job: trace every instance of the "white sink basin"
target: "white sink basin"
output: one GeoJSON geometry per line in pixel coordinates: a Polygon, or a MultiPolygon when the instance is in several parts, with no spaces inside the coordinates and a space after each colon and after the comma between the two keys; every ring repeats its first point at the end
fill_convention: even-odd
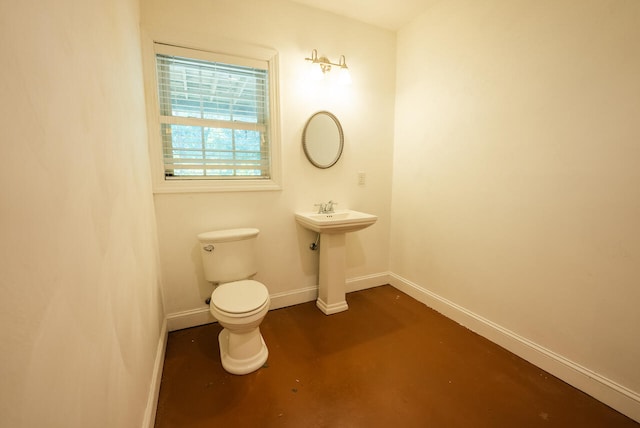
{"type": "Polygon", "coordinates": [[[351,232],[357,231],[365,228],[373,224],[377,221],[377,216],[352,210],[338,210],[333,213],[317,213],[313,212],[301,213],[295,213],[295,217],[297,222],[304,227],[315,232],[333,234],[351,232]]]}

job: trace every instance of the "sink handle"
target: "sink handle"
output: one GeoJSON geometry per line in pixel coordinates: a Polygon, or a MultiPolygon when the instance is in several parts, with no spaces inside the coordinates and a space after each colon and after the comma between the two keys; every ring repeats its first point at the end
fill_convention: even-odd
{"type": "Polygon", "coordinates": [[[318,214],[321,214],[325,212],[326,208],[326,204],[320,203],[318,204],[314,204],[314,206],[318,207],[318,214]]]}

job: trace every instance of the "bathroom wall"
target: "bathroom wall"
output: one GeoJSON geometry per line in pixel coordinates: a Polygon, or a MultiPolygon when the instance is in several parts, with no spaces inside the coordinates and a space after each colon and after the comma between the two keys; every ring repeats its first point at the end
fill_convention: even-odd
{"type": "Polygon", "coordinates": [[[0,325],[0,427],[140,427],[143,423],[164,320],[158,276],[158,256],[149,168],[139,34],[139,6],[136,0],[37,1],[25,0],[0,2],[0,100],[0,120],[2,151],[0,206],[0,325]]]}
{"type": "Polygon", "coordinates": [[[256,278],[266,284],[272,296],[293,294],[317,285],[317,253],[307,248],[316,236],[295,223],[293,213],[298,210],[311,211],[314,203],[332,199],[339,202],[338,208],[350,208],[379,215],[379,221],[369,229],[347,235],[347,280],[366,278],[364,284],[385,284],[388,265],[395,69],[395,33],[286,1],[265,0],[187,0],[177,3],[166,0],[142,0],[143,43],[157,40],[190,46],[214,46],[221,39],[267,47],[279,52],[282,171],[282,191],[261,192],[155,194],[155,201],[166,307],[170,317],[198,313],[207,321],[208,311],[204,301],[211,293],[212,287],[204,280],[196,235],[203,231],[240,227],[258,227],[261,231],[258,242],[260,254],[259,272],[256,278]],[[303,127],[309,116],[320,110],[328,110],[338,116],[344,129],[345,145],[343,156],[333,168],[323,170],[313,167],[305,158],[301,143],[303,127]],[[308,63],[304,61],[314,48],[334,61],[345,55],[353,80],[352,86],[339,86],[334,82],[313,82],[308,79],[308,63]],[[366,172],[365,186],[358,185],[358,171],[366,172]]]}
{"type": "Polygon", "coordinates": [[[640,55],[640,2],[620,0],[554,1],[476,1],[454,0],[438,3],[398,33],[398,53],[390,269],[403,284],[449,302],[450,308],[467,312],[536,349],[587,376],[613,382],[608,387],[629,398],[636,419],[640,418],[640,340],[640,167],[640,55]]]}

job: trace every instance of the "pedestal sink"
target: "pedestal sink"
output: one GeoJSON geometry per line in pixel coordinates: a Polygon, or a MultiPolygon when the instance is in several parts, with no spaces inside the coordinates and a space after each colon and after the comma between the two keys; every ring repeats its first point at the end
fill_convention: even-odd
{"type": "Polygon", "coordinates": [[[352,210],[340,210],[332,213],[299,212],[295,214],[296,221],[302,226],[310,230],[320,233],[319,280],[319,295],[316,303],[319,309],[328,316],[348,309],[345,297],[346,276],[345,271],[345,233],[357,231],[370,226],[377,221],[377,216],[352,210]]]}

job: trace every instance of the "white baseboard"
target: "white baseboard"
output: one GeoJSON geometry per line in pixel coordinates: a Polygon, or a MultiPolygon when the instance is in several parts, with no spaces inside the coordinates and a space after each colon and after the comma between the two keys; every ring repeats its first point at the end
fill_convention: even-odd
{"type": "Polygon", "coordinates": [[[271,303],[270,310],[274,310],[303,303],[310,302],[316,300],[318,296],[318,286],[309,286],[307,287],[301,288],[279,293],[277,293],[270,295],[271,303]]]}
{"type": "MultiPolygon", "coordinates": [[[[346,292],[352,292],[389,284],[435,310],[577,388],[633,419],[640,422],[640,394],[625,387],[568,359],[486,319],[416,284],[390,272],[347,279],[346,284],[346,292]]],[[[155,364],[153,381],[143,427],[151,428],[153,425],[166,344],[167,331],[173,331],[215,322],[207,307],[167,315],[155,364]]],[[[271,310],[317,300],[318,286],[310,286],[271,295],[271,310]]]]}
{"type": "Polygon", "coordinates": [[[155,419],[163,369],[166,347],[168,337],[167,322],[166,318],[162,325],[159,337],[152,376],[144,418],[142,426],[144,428],[153,428],[155,424],[155,419]]]}
{"type": "Polygon", "coordinates": [[[211,314],[208,307],[202,307],[196,309],[185,311],[169,314],[167,316],[168,332],[194,327],[211,323],[216,321],[214,317],[211,314]]]}
{"type": "Polygon", "coordinates": [[[382,273],[375,274],[352,278],[346,280],[346,292],[348,293],[362,290],[384,285],[389,284],[391,277],[389,272],[384,272],[382,273]]]}
{"type": "Polygon", "coordinates": [[[539,367],[640,423],[640,394],[625,387],[568,359],[486,319],[422,287],[390,272],[388,282],[394,287],[444,315],[539,367]]]}
{"type": "MultiPolygon", "coordinates": [[[[167,318],[168,331],[173,331],[208,324],[216,321],[214,317],[210,314],[209,308],[207,306],[195,309],[169,314],[167,318]]],[[[270,310],[273,310],[308,302],[315,301],[318,296],[318,286],[315,285],[277,293],[270,295],[271,303],[270,310]]],[[[388,272],[346,279],[346,291],[347,293],[366,289],[388,284],[391,277],[388,272]]]]}
{"type": "MultiPolygon", "coordinates": [[[[198,326],[216,322],[216,320],[211,314],[208,305],[197,309],[168,314],[167,320],[169,332],[198,326]]],[[[270,295],[271,304],[270,310],[278,309],[294,305],[316,300],[318,293],[318,286],[311,286],[270,295]]]]}

